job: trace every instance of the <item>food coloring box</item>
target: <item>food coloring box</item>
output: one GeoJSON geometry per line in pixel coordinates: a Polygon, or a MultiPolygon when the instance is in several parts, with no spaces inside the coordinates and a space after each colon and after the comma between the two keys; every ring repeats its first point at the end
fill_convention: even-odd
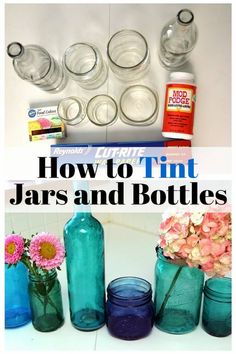
{"type": "Polygon", "coordinates": [[[57,106],[49,106],[45,107],[41,107],[33,108],[28,109],[27,116],[28,125],[29,139],[31,141],[35,141],[49,139],[53,138],[56,139],[65,137],[65,126],[63,122],[59,117],[57,111],[57,106]]]}

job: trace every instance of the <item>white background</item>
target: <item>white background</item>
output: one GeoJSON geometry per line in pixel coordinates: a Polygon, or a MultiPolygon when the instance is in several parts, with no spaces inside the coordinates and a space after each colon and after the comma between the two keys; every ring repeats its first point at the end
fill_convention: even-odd
{"type": "MultiPolygon", "coordinates": [[[[141,82],[151,86],[159,92],[160,106],[158,118],[155,124],[147,127],[135,127],[126,125],[118,120],[115,125],[108,127],[97,127],[88,122],[83,126],[78,126],[70,129],[65,142],[141,141],[146,140],[160,140],[163,114],[163,103],[168,72],[161,67],[158,58],[158,51],[160,32],[165,23],[175,16],[180,9],[187,7],[193,11],[199,31],[199,39],[188,63],[180,70],[194,72],[198,88],[197,97],[193,146],[231,146],[231,96],[231,72],[230,68],[231,60],[230,52],[231,42],[231,12],[230,5],[181,4],[177,5],[154,4],[150,5],[138,4],[131,5],[121,4],[86,5],[78,4],[73,5],[59,4],[29,4],[21,5],[7,4],[6,9],[6,45],[13,41],[18,41],[23,44],[37,44],[43,46],[56,58],[60,60],[66,48],[75,42],[86,41],[96,44],[100,49],[106,61],[106,45],[111,35],[123,28],[130,28],[140,31],[146,38],[150,49],[151,59],[151,69],[148,75],[141,82]]],[[[57,103],[59,99],[71,95],[82,97],[87,99],[99,93],[108,93],[112,95],[118,100],[126,85],[119,82],[110,70],[108,80],[101,88],[91,91],[82,90],[75,82],[70,81],[66,89],[59,94],[51,95],[42,91],[17,77],[12,65],[12,60],[6,55],[6,124],[5,128],[6,148],[14,147],[14,156],[22,149],[30,149],[32,154],[37,154],[48,143],[28,143],[26,112],[29,105],[43,103],[57,103]]]]}

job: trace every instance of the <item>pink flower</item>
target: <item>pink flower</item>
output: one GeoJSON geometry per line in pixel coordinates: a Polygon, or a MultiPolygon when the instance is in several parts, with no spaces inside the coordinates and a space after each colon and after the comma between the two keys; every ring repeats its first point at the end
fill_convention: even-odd
{"type": "Polygon", "coordinates": [[[32,239],[30,244],[29,251],[31,259],[35,262],[36,266],[44,269],[49,270],[60,266],[63,261],[65,256],[65,252],[64,247],[58,238],[54,235],[46,232],[42,232],[42,233],[35,235],[32,239]]]}
{"type": "Polygon", "coordinates": [[[159,245],[163,250],[164,255],[174,260],[183,259],[191,267],[197,267],[205,271],[208,275],[221,276],[225,275],[230,271],[231,267],[231,213],[227,212],[210,212],[204,213],[199,212],[197,213],[177,213],[167,217],[167,219],[162,221],[160,228],[160,238],[159,245]]]}
{"type": "Polygon", "coordinates": [[[5,263],[10,264],[15,264],[21,259],[22,255],[24,252],[24,240],[22,236],[17,234],[9,234],[11,235],[7,235],[5,239],[5,263]]]}

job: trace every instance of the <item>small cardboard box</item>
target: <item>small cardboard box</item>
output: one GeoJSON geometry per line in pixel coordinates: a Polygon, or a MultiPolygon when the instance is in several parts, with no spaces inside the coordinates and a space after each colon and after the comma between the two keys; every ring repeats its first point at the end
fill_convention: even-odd
{"type": "Polygon", "coordinates": [[[35,107],[37,108],[32,107],[28,109],[27,116],[28,125],[29,139],[31,141],[35,141],[49,139],[53,138],[56,139],[65,137],[65,126],[63,121],[59,117],[57,111],[57,106],[48,106],[46,107],[35,107]]]}

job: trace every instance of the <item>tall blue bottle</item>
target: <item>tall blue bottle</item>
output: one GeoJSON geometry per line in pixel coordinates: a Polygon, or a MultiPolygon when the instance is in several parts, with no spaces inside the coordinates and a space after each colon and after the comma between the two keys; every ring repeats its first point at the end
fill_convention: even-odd
{"type": "Polygon", "coordinates": [[[28,271],[23,263],[19,262],[16,266],[11,266],[10,269],[6,263],[5,266],[5,328],[14,328],[22,326],[28,323],[31,319],[31,313],[29,300],[28,289],[28,271]]]}
{"type": "MultiPolygon", "coordinates": [[[[64,228],[64,238],[66,253],[66,257],[67,275],[71,322],[75,328],[84,331],[90,331],[95,330],[103,326],[105,322],[105,293],[104,270],[104,235],[103,228],[99,221],[93,217],[88,206],[79,206],[73,217],[67,222],[64,228]]],[[[80,189],[88,190],[87,186],[84,182],[77,185],[80,189]]]]}

